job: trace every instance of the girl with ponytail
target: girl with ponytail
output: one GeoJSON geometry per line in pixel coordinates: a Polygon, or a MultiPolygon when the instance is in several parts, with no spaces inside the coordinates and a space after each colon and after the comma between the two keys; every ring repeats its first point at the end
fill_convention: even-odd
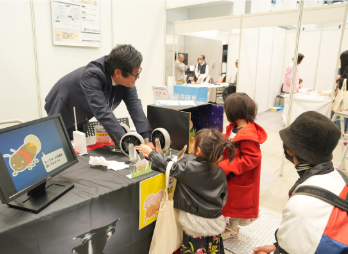
{"type": "MultiPolygon", "coordinates": [[[[186,161],[181,160],[173,165],[170,174],[173,177],[177,179],[176,189],[174,195],[174,208],[178,209],[179,221],[184,230],[181,253],[211,253],[214,249],[216,254],[220,254],[224,253],[223,241],[221,235],[226,226],[225,219],[222,215],[222,209],[226,202],[228,194],[226,177],[224,171],[217,165],[222,159],[222,155],[224,151],[228,151],[228,158],[227,159],[230,163],[234,157],[234,148],[233,144],[230,140],[226,140],[222,134],[217,130],[213,129],[202,129],[196,133],[195,139],[191,148],[192,154],[196,157],[192,160],[186,161]]],[[[152,161],[152,169],[165,174],[166,167],[170,159],[165,158],[162,154],[153,150],[145,145],[135,147],[152,161]]]]}
{"type": "Polygon", "coordinates": [[[225,239],[237,236],[239,232],[239,226],[247,226],[259,217],[259,198],[260,190],[261,156],[260,144],[265,143],[267,136],[265,130],[254,122],[257,112],[257,105],[249,96],[244,93],[235,93],[228,96],[224,103],[224,108],[227,118],[230,123],[226,130],[226,140],[231,140],[235,146],[235,158],[231,163],[230,159],[230,155],[227,149],[224,152],[223,160],[218,165],[225,171],[227,178],[229,196],[226,204],[223,209],[223,214],[226,218],[227,225],[225,232],[221,235],[225,239]]]}

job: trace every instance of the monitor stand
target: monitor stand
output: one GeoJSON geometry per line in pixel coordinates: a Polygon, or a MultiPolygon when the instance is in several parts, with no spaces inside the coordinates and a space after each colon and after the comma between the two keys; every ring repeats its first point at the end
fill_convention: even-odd
{"type": "Polygon", "coordinates": [[[36,187],[27,193],[27,195],[23,195],[19,197],[13,201],[7,204],[9,207],[27,211],[34,213],[38,213],[73,188],[75,187],[72,183],[51,181],[48,181],[36,187]]]}

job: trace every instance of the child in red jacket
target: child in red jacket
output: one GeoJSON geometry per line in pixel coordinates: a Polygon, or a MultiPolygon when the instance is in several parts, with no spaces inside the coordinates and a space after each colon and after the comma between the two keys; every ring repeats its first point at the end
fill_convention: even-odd
{"type": "Polygon", "coordinates": [[[244,226],[248,225],[259,217],[259,198],[260,188],[261,156],[260,144],[264,143],[267,139],[267,135],[263,128],[258,125],[254,122],[257,112],[257,104],[247,95],[243,93],[235,93],[228,96],[224,103],[224,109],[230,124],[227,128],[225,138],[232,140],[235,145],[235,159],[231,162],[229,162],[228,150],[224,150],[223,160],[218,165],[225,171],[227,177],[229,197],[226,204],[223,209],[222,214],[228,219],[226,229],[221,236],[225,239],[237,236],[239,232],[239,226],[244,226]]]}

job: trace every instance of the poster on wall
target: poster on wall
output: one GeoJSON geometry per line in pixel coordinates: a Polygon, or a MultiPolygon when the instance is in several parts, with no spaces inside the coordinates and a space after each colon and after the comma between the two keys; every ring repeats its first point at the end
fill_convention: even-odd
{"type": "Polygon", "coordinates": [[[99,0],[51,0],[52,27],[53,45],[72,46],[100,47],[100,36],[101,38],[100,29],[100,4],[99,0]]]}
{"type": "Polygon", "coordinates": [[[160,174],[148,179],[141,182],[139,187],[140,193],[139,199],[140,203],[139,210],[139,230],[147,226],[157,220],[158,213],[162,199],[165,193],[165,174],[160,174]]]}

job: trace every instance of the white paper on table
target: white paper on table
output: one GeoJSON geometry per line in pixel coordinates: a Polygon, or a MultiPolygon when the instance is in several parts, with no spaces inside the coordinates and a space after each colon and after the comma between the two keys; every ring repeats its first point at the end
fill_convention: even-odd
{"type": "Polygon", "coordinates": [[[156,100],[156,105],[160,106],[173,105],[180,105],[179,102],[180,101],[174,100],[156,100]]]}
{"type": "Polygon", "coordinates": [[[191,106],[189,105],[195,106],[195,105],[194,101],[179,101],[180,106],[181,105],[186,105],[184,106],[188,105],[191,106]]]}
{"type": "Polygon", "coordinates": [[[95,157],[91,156],[89,162],[89,164],[94,165],[106,166],[108,168],[106,169],[111,169],[116,171],[119,170],[125,169],[130,167],[123,162],[111,161],[104,160],[106,159],[103,157],[95,157]]]}
{"type": "Polygon", "coordinates": [[[129,166],[124,163],[125,162],[109,161],[109,164],[107,168],[109,169],[116,170],[114,171],[125,169],[129,167],[129,166]]]}

